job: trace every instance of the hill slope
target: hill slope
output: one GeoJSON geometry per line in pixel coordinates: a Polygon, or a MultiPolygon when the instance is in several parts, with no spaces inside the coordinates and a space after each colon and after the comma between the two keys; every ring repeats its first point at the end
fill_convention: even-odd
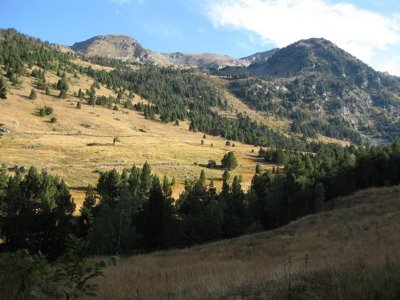
{"type": "MultiPolygon", "coordinates": [[[[0,125],[10,129],[10,134],[0,135],[0,150],[2,154],[0,161],[10,167],[15,165],[36,166],[61,177],[68,183],[78,205],[82,202],[87,184],[95,185],[98,178],[98,171],[129,168],[134,164],[141,165],[147,160],[157,174],[176,178],[175,197],[182,190],[185,179],[197,177],[200,173],[204,169],[208,179],[214,178],[217,186],[221,184],[222,170],[204,168],[209,160],[215,160],[218,164],[227,151],[235,151],[240,165],[232,174],[241,173],[244,187],[249,186],[257,163],[261,163],[265,169],[273,166],[265,163],[257,157],[257,148],[235,141],[235,148],[225,145],[226,139],[210,136],[203,138],[203,133],[189,131],[189,122],[180,122],[179,126],[145,118],[142,113],[129,109],[125,109],[122,104],[115,110],[100,106],[91,107],[82,101],[82,109],[75,109],[79,98],[72,95],[78,93],[79,89],[89,90],[94,82],[92,78],[80,74],[77,79],[71,74],[66,74],[69,85],[69,96],[65,100],[57,98],[59,91],[54,87],[60,78],[55,72],[47,71],[46,80],[50,87],[50,95],[46,95],[44,91],[37,90],[37,100],[28,99],[31,89],[36,87],[35,78],[28,76],[19,76],[21,83],[17,88],[11,87],[6,99],[0,101],[0,125]],[[53,108],[54,112],[50,117],[39,117],[38,110],[45,106],[53,108]],[[122,141],[113,145],[113,137],[118,137],[122,141]],[[57,123],[49,123],[52,116],[57,117],[57,123]],[[203,146],[200,140],[204,140],[203,146]]],[[[103,86],[96,90],[97,96],[116,97],[118,93],[103,86]]],[[[132,103],[149,102],[135,93],[132,103]]],[[[95,69],[102,67],[86,63],[95,69]]],[[[127,99],[128,95],[124,94],[123,99],[127,99]]]]}
{"type": "Polygon", "coordinates": [[[99,35],[84,41],[78,42],[71,46],[71,49],[79,53],[89,56],[96,56],[119,59],[126,61],[135,61],[155,63],[163,63],[164,59],[163,56],[145,48],[137,41],[131,37],[126,35],[99,35]]]}
{"type": "Polygon", "coordinates": [[[138,297],[142,299],[182,298],[199,299],[287,299],[366,299],[372,294],[381,299],[394,299],[399,291],[397,283],[400,278],[398,254],[400,250],[399,222],[400,212],[400,187],[362,190],[350,196],[336,200],[335,209],[306,217],[279,229],[186,249],[123,258],[117,266],[109,269],[106,278],[98,281],[105,293],[100,298],[105,299],[110,297],[121,298],[138,297]]]}
{"type": "Polygon", "coordinates": [[[358,144],[362,138],[368,137],[372,142],[384,142],[397,140],[400,136],[400,78],[377,72],[356,58],[325,39],[309,39],[297,42],[277,51],[267,61],[254,63],[247,68],[241,68],[244,73],[253,74],[258,78],[237,80],[232,82],[232,91],[245,102],[272,115],[292,121],[292,131],[308,136],[322,133],[329,136],[349,139],[358,144]]]}
{"type": "Polygon", "coordinates": [[[227,56],[212,53],[194,54],[178,52],[170,53],[160,53],[149,50],[142,46],[138,41],[131,37],[126,35],[99,35],[82,42],[78,42],[71,46],[71,49],[81,54],[89,56],[97,56],[122,60],[127,61],[134,61],[164,66],[189,67],[210,68],[217,69],[228,66],[247,66],[261,55],[264,58],[267,54],[261,54],[256,57],[245,58],[240,60],[227,56]]]}
{"type": "Polygon", "coordinates": [[[400,79],[374,70],[356,58],[325,39],[311,39],[299,41],[284,48],[258,53],[239,59],[213,54],[157,53],[144,48],[135,40],[127,36],[109,35],[95,37],[87,41],[75,44],[72,48],[81,53],[91,56],[96,55],[134,61],[139,61],[162,66],[173,66],[181,68],[194,67],[207,70],[216,75],[240,77],[244,73],[246,79],[232,80],[230,90],[235,96],[254,109],[266,112],[269,116],[279,119],[285,123],[291,122],[290,128],[293,133],[308,137],[317,138],[323,136],[350,141],[357,144],[368,143],[387,143],[400,139],[400,79]]]}

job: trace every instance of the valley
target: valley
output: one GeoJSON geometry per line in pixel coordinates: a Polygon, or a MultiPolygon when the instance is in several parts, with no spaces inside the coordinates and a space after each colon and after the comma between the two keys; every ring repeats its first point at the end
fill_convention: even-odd
{"type": "Polygon", "coordinates": [[[301,40],[285,47],[238,58],[215,54],[160,53],[146,48],[127,35],[99,35],[70,47],[48,43],[10,29],[0,29],[0,295],[7,299],[55,298],[150,299],[395,299],[400,295],[399,282],[400,141],[400,78],[376,71],[326,39],[301,40]]]}

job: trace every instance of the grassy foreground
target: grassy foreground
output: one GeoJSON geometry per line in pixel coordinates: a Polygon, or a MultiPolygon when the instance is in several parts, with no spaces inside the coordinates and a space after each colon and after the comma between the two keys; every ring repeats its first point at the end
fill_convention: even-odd
{"type": "Polygon", "coordinates": [[[335,201],[335,209],[306,217],[274,231],[260,233],[180,250],[161,252],[124,258],[114,267],[108,269],[106,278],[97,280],[103,291],[100,295],[100,299],[400,299],[400,186],[389,188],[375,188],[362,191],[335,201]]]}

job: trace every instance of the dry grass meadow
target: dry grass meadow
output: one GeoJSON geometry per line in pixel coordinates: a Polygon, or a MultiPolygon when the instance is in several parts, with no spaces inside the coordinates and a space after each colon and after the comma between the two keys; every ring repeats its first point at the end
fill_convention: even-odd
{"type": "Polygon", "coordinates": [[[102,291],[99,295],[101,299],[348,299],[400,299],[400,186],[391,188],[369,189],[335,201],[335,209],[303,218],[279,229],[185,249],[122,258],[116,266],[109,268],[105,278],[98,280],[102,291]]]}
{"type": "MultiPolygon", "coordinates": [[[[0,101],[0,123],[11,130],[11,134],[0,136],[0,162],[10,167],[17,165],[34,166],[59,176],[67,182],[78,205],[84,200],[84,190],[88,184],[97,184],[98,172],[115,168],[120,171],[124,168],[129,168],[134,164],[141,166],[146,160],[150,163],[155,174],[176,178],[177,184],[174,190],[174,197],[182,191],[184,179],[197,177],[203,168],[208,179],[214,178],[217,188],[221,183],[222,170],[211,170],[203,167],[211,158],[219,163],[226,151],[235,151],[240,166],[231,174],[242,174],[244,189],[249,186],[257,163],[261,163],[264,169],[272,167],[256,157],[258,148],[237,142],[234,147],[225,146],[225,140],[218,137],[207,136],[201,146],[203,134],[188,131],[188,123],[182,122],[178,127],[155,120],[146,120],[139,112],[123,109],[116,111],[101,107],[93,107],[83,104],[81,110],[75,109],[78,99],[72,96],[64,100],[58,98],[58,91],[52,88],[50,97],[38,90],[36,100],[30,100],[28,96],[35,80],[30,77],[21,77],[22,85],[9,91],[7,100],[0,101]],[[54,108],[54,115],[57,119],[57,123],[53,124],[49,121],[52,116],[38,117],[37,110],[45,105],[54,108]],[[114,137],[119,137],[120,142],[112,145],[114,137]]],[[[70,96],[80,88],[84,91],[92,86],[93,80],[80,74],[78,79],[69,74],[70,96]]],[[[102,86],[97,92],[97,95],[116,96],[114,92],[102,86]]],[[[55,84],[60,77],[47,71],[46,78],[48,83],[55,84]]],[[[133,101],[146,101],[136,94],[133,101]]]]}
{"type": "MultiPolygon", "coordinates": [[[[98,296],[102,299],[400,299],[400,289],[392,292],[393,280],[400,282],[400,187],[378,189],[370,189],[337,200],[335,209],[303,218],[284,227],[276,230],[184,249],[122,258],[117,266],[108,268],[105,278],[97,281],[103,291],[98,296]]],[[[196,178],[204,168],[207,178],[214,178],[217,188],[221,183],[222,170],[212,170],[202,167],[211,159],[219,162],[227,151],[234,151],[240,165],[231,175],[242,174],[244,188],[249,187],[257,162],[265,169],[272,168],[257,157],[257,147],[236,142],[234,147],[225,145],[225,139],[207,136],[202,144],[203,134],[188,131],[189,124],[184,122],[177,126],[154,120],[146,120],[143,115],[135,111],[122,109],[115,111],[102,107],[93,107],[83,104],[81,110],[75,109],[78,99],[72,96],[64,100],[57,98],[58,92],[53,88],[49,97],[39,90],[36,101],[27,98],[34,83],[31,77],[21,77],[22,85],[9,91],[8,99],[0,101],[0,123],[11,130],[11,134],[0,135],[0,162],[11,167],[15,165],[35,166],[63,178],[70,187],[78,206],[82,203],[87,184],[96,185],[99,171],[129,168],[134,164],[141,166],[146,160],[150,163],[155,174],[176,178],[177,182],[173,195],[178,197],[186,178],[196,178]],[[45,105],[55,109],[52,116],[40,117],[36,111],[45,105]],[[119,137],[120,141],[113,146],[113,137],[119,137]],[[58,121],[54,124],[49,122],[53,115],[58,121]]],[[[278,127],[287,127],[253,111],[229,94],[227,98],[234,108],[233,112],[220,112],[234,117],[235,110],[246,112],[259,121],[278,127]]],[[[69,94],[90,88],[94,80],[82,75],[76,78],[69,74],[70,89],[69,94]]],[[[48,83],[55,84],[59,78],[48,71],[46,78],[48,83]]],[[[96,94],[117,96],[111,90],[101,87],[96,94]]],[[[146,101],[136,94],[134,101],[146,101]]]]}

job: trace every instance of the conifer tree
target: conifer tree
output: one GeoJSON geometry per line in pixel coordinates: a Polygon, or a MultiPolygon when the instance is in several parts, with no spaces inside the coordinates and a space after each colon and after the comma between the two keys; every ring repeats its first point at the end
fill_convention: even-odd
{"type": "Polygon", "coordinates": [[[178,238],[178,222],[174,214],[174,209],[171,200],[163,194],[162,188],[159,180],[157,176],[153,176],[149,193],[149,197],[148,201],[145,205],[141,216],[141,220],[139,229],[142,235],[143,246],[148,249],[165,249],[177,242],[178,238]]]}
{"type": "Polygon", "coordinates": [[[8,90],[6,82],[4,78],[0,74],[0,99],[7,99],[7,92],[8,90]]]}
{"type": "Polygon", "coordinates": [[[206,178],[204,170],[201,170],[200,176],[199,178],[199,182],[204,186],[206,182],[206,178]]]}
{"type": "Polygon", "coordinates": [[[78,98],[83,99],[84,98],[84,94],[81,88],[80,88],[78,92],[78,98]]]}
{"type": "Polygon", "coordinates": [[[92,185],[89,184],[87,188],[84,201],[81,207],[79,212],[80,212],[79,220],[80,224],[80,230],[81,236],[85,237],[89,234],[88,233],[94,222],[95,216],[95,211],[94,211],[96,203],[96,195],[92,186],[92,185]]]}
{"type": "Polygon", "coordinates": [[[232,153],[231,151],[224,155],[224,156],[221,161],[222,166],[226,169],[230,171],[231,170],[235,169],[237,166],[237,161],[233,151],[232,153]]]}
{"type": "MultiPolygon", "coordinates": [[[[5,164],[2,164],[0,167],[0,203],[4,203],[3,202],[4,198],[6,193],[8,182],[7,168],[5,164]]],[[[0,205],[1,207],[1,204],[0,205]]]]}
{"type": "Polygon", "coordinates": [[[62,89],[64,90],[61,90],[59,94],[59,98],[63,99],[67,98],[67,94],[66,90],[62,89]]]}
{"type": "Polygon", "coordinates": [[[163,177],[162,189],[164,196],[167,197],[167,198],[172,196],[172,187],[171,189],[172,183],[171,184],[166,176],[163,177]]]}
{"type": "Polygon", "coordinates": [[[140,185],[141,193],[144,200],[146,198],[151,186],[152,182],[151,168],[147,161],[146,161],[143,166],[140,177],[140,185]]]}
{"type": "Polygon", "coordinates": [[[103,206],[103,204],[108,204],[112,208],[117,202],[119,194],[120,182],[120,175],[114,168],[113,170],[106,172],[101,173],[98,181],[97,188],[100,198],[100,202],[103,206]]]}
{"type": "Polygon", "coordinates": [[[37,98],[37,94],[35,90],[33,89],[32,88],[29,96],[29,99],[34,100],[37,98]]]}

